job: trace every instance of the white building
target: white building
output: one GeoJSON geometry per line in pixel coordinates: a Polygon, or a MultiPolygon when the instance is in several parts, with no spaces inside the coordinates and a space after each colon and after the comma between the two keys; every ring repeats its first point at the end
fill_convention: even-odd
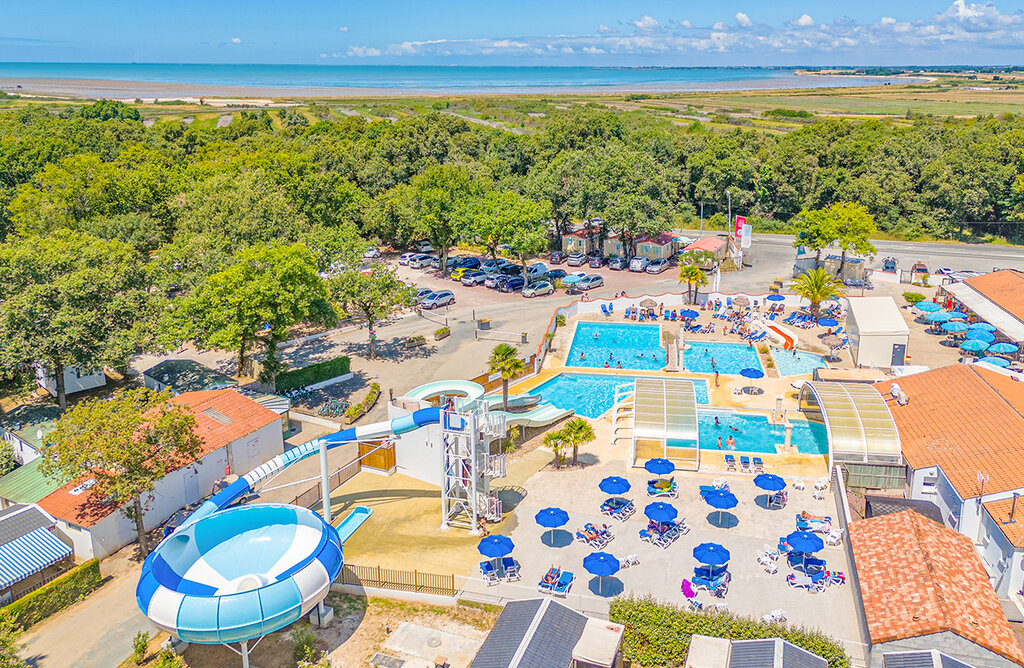
{"type": "Polygon", "coordinates": [[[887,368],[905,365],[909,339],[909,328],[894,300],[890,297],[846,297],[848,312],[846,326],[854,361],[858,366],[887,368]]]}
{"type": "MultiPolygon", "coordinates": [[[[102,368],[95,370],[88,371],[76,366],[66,366],[63,370],[65,393],[68,395],[87,390],[106,386],[106,376],[102,368]]],[[[38,363],[34,365],[37,384],[53,396],[57,397],[57,386],[55,376],[43,365],[38,363]]]]}
{"type": "MultiPolygon", "coordinates": [[[[198,432],[204,441],[204,449],[194,462],[172,471],[157,483],[153,492],[145,497],[145,528],[149,530],[158,526],[180,509],[211,494],[214,483],[229,473],[242,475],[284,450],[279,415],[232,389],[183,393],[173,400],[189,407],[198,422],[198,432]]],[[[96,481],[83,476],[39,500],[39,505],[57,519],[57,525],[73,542],[77,559],[103,558],[136,540],[135,523],[127,518],[118,507],[108,504],[91,491],[96,481]]]]}

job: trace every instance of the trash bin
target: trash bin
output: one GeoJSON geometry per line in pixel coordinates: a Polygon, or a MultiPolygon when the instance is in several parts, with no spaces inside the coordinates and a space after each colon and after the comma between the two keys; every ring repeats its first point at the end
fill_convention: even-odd
{"type": "Polygon", "coordinates": [[[489,330],[491,323],[490,319],[486,318],[482,318],[477,321],[477,328],[481,330],[489,330]]]}

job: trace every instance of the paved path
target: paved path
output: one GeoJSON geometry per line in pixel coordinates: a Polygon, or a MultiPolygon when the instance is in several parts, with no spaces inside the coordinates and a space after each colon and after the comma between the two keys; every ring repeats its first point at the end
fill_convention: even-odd
{"type": "Polygon", "coordinates": [[[25,647],[21,654],[31,666],[41,668],[64,668],[72,665],[78,668],[110,668],[119,664],[132,653],[132,640],[139,631],[147,631],[153,636],[157,628],[141,613],[135,602],[134,593],[142,565],[130,559],[136,549],[132,544],[101,563],[101,573],[111,579],[84,600],[33,627],[22,639],[25,647]]]}

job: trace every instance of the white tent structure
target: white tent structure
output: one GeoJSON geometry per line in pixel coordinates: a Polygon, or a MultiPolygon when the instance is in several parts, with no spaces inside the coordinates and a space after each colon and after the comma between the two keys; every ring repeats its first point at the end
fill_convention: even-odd
{"type": "Polygon", "coordinates": [[[903,462],[901,446],[898,431],[889,408],[881,394],[871,384],[809,381],[802,386],[799,395],[800,410],[811,420],[823,423],[827,430],[829,446],[829,468],[836,462],[902,466],[903,462]]]}
{"type": "Polygon", "coordinates": [[[854,361],[858,366],[886,368],[904,365],[909,341],[909,328],[894,300],[890,297],[847,297],[847,320],[846,327],[854,361]]]}

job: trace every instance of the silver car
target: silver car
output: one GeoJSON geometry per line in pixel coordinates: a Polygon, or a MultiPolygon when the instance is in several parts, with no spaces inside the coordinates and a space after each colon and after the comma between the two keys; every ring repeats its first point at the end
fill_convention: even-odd
{"type": "Polygon", "coordinates": [[[524,288],[522,292],[523,296],[528,298],[532,297],[549,295],[554,292],[554,286],[549,281],[541,281],[532,284],[524,288]]]}
{"type": "Polygon", "coordinates": [[[576,284],[576,288],[582,290],[588,290],[594,288],[603,287],[603,277],[599,275],[588,275],[576,284]]]}
{"type": "Polygon", "coordinates": [[[657,274],[669,269],[669,261],[666,259],[654,259],[647,267],[645,271],[650,274],[657,274]]]}

